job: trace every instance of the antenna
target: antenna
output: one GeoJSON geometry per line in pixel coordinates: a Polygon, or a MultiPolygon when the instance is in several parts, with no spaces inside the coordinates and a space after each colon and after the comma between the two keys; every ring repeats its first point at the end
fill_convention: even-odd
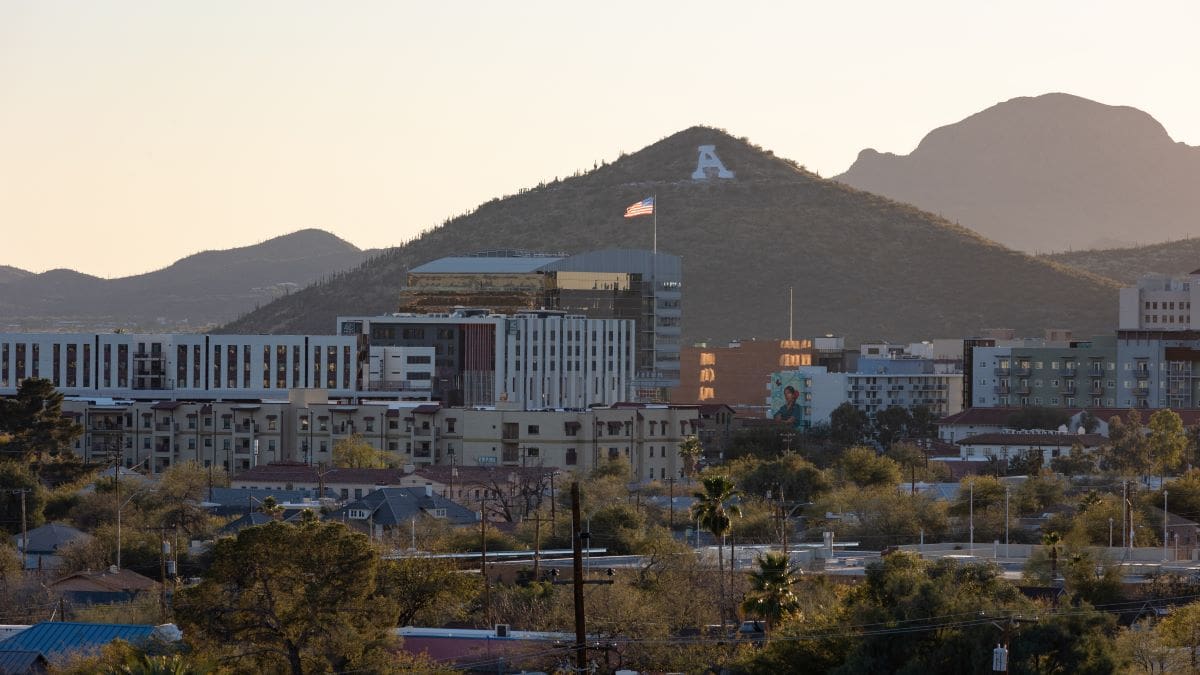
{"type": "Polygon", "coordinates": [[[794,287],[789,287],[789,341],[794,339],[793,333],[794,317],[794,287]]]}

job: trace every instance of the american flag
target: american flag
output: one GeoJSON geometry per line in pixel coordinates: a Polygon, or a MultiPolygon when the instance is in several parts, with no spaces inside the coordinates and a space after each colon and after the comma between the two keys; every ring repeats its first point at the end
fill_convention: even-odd
{"type": "Polygon", "coordinates": [[[645,215],[650,215],[654,213],[655,199],[652,197],[640,201],[633,204],[628,207],[625,212],[624,217],[629,218],[645,215]]]}

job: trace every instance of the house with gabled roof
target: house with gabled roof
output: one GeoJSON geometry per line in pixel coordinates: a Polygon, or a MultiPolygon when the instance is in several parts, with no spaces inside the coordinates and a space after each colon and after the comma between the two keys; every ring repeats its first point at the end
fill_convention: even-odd
{"type": "Polygon", "coordinates": [[[435,493],[430,485],[423,488],[383,488],[376,490],[328,515],[325,519],[343,522],[357,529],[364,529],[372,538],[382,536],[397,529],[410,527],[414,519],[430,517],[444,520],[454,525],[469,525],[478,523],[482,515],[435,493]]]}

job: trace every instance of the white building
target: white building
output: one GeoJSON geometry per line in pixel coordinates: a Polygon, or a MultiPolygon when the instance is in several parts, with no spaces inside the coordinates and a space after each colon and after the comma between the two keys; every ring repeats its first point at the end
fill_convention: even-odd
{"type": "Polygon", "coordinates": [[[1105,438],[1097,434],[1075,434],[1053,431],[1025,430],[1013,430],[1005,429],[998,432],[983,433],[957,441],[960,448],[960,459],[964,461],[979,461],[993,458],[1003,461],[1008,461],[1032,452],[1040,454],[1044,464],[1048,465],[1053,459],[1069,455],[1071,448],[1078,443],[1086,453],[1095,452],[1104,442],[1105,438]]]}
{"type": "Polygon", "coordinates": [[[446,314],[403,314],[338,318],[339,335],[367,335],[373,351],[397,348],[431,350],[433,354],[431,381],[432,398],[450,405],[479,406],[507,402],[529,409],[552,408],[585,408],[591,405],[607,405],[632,400],[636,347],[635,322],[627,319],[594,319],[552,311],[537,311],[508,316],[491,314],[478,310],[464,310],[446,314]]]}
{"type": "Polygon", "coordinates": [[[84,334],[7,334],[0,334],[0,396],[13,396],[23,378],[39,377],[49,379],[63,395],[147,400],[168,399],[202,400],[284,398],[291,389],[322,388],[334,397],[358,398],[371,389],[385,398],[429,398],[429,383],[410,380],[403,382],[411,388],[385,392],[369,385],[367,341],[356,335],[238,335],[98,333],[84,334]]]}
{"type": "Polygon", "coordinates": [[[1119,293],[1119,330],[1183,331],[1200,329],[1200,315],[1193,317],[1191,310],[1193,302],[1200,300],[1200,269],[1179,278],[1158,274],[1142,276],[1135,287],[1122,288],[1119,293]]]}

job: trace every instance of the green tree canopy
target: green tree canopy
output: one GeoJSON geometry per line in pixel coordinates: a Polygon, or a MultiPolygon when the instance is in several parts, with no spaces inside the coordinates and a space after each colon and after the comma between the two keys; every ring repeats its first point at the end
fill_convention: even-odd
{"type": "Polygon", "coordinates": [[[896,462],[886,456],[880,456],[871,448],[863,446],[857,446],[847,449],[838,463],[837,472],[842,481],[852,483],[861,487],[878,486],[892,486],[898,484],[900,480],[900,470],[896,462]]]}
{"type": "Polygon", "coordinates": [[[1165,477],[1169,472],[1174,472],[1182,463],[1188,446],[1189,440],[1179,415],[1170,409],[1163,409],[1154,413],[1149,420],[1149,433],[1146,439],[1150,462],[1160,475],[1165,477]]]}
{"type": "Polygon", "coordinates": [[[810,501],[817,496],[826,492],[832,487],[826,474],[800,455],[792,454],[765,460],[746,457],[729,462],[726,467],[734,481],[747,494],[763,497],[770,491],[773,499],[779,499],[781,492],[783,498],[789,501],[810,501]]]}
{"type": "Polygon", "coordinates": [[[907,435],[909,427],[912,421],[910,414],[906,408],[896,405],[892,405],[887,408],[876,413],[874,420],[874,436],[880,447],[886,450],[907,435]]]}
{"type": "Polygon", "coordinates": [[[833,441],[843,447],[850,447],[867,441],[870,434],[870,424],[867,415],[850,403],[846,401],[833,410],[830,417],[830,436],[833,441]]]}
{"type": "Polygon", "coordinates": [[[276,522],[242,530],[236,538],[221,539],[214,545],[212,565],[201,583],[178,593],[175,614],[186,636],[202,645],[225,654],[237,667],[266,672],[304,673],[388,670],[390,630],[398,617],[396,605],[377,592],[376,579],[380,559],[365,537],[335,522],[299,526],[276,522]]]}
{"type": "Polygon", "coordinates": [[[0,444],[0,456],[21,461],[34,461],[39,466],[46,457],[75,458],[71,453],[72,444],[83,432],[82,425],[62,415],[63,394],[57,391],[49,380],[41,378],[28,378],[20,382],[15,398],[0,399],[0,433],[7,435],[8,441],[0,444]]]}
{"type": "Polygon", "coordinates": [[[22,524],[22,491],[24,491],[26,525],[31,529],[44,523],[43,512],[49,495],[28,465],[20,462],[0,460],[0,525],[6,531],[13,534],[21,532],[22,524]]]}

